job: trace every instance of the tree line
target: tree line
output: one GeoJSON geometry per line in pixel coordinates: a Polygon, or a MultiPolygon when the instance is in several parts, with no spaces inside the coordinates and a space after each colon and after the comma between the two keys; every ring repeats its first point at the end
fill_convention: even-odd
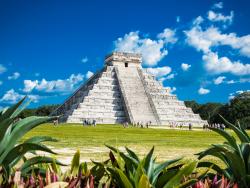
{"type": "Polygon", "coordinates": [[[44,105],[37,108],[27,109],[26,109],[21,112],[19,116],[19,117],[23,119],[24,118],[31,116],[49,116],[54,110],[60,106],[61,105],[44,105]]]}
{"type": "Polygon", "coordinates": [[[199,104],[195,101],[185,101],[185,105],[188,107],[192,108],[192,109],[194,113],[198,113],[200,115],[202,119],[207,120],[210,124],[217,123],[224,123],[219,115],[223,116],[226,119],[230,122],[236,125],[237,121],[240,121],[238,122],[246,127],[250,127],[250,92],[245,92],[243,93],[239,94],[232,99],[227,103],[226,104],[220,103],[214,103],[210,102],[205,104],[199,104]]]}

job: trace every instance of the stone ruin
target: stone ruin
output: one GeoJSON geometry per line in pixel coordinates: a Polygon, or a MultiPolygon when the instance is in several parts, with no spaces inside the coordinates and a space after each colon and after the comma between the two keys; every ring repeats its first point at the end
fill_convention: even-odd
{"type": "Polygon", "coordinates": [[[202,120],[198,114],[194,114],[191,108],[187,108],[183,101],[179,101],[175,95],[171,94],[169,90],[163,87],[161,83],[156,80],[154,76],[147,72],[147,70],[141,67],[142,59],[140,54],[114,52],[105,58],[105,66],[90,78],[83,84],[57,109],[53,113],[53,115],[60,115],[59,122],[76,123],[81,123],[85,120],[95,121],[99,124],[115,124],[128,122],[131,123],[137,123],[139,122],[145,124],[151,122],[152,125],[163,125],[178,124],[187,125],[190,123],[195,126],[202,126],[208,122],[203,120],[202,120]]]}

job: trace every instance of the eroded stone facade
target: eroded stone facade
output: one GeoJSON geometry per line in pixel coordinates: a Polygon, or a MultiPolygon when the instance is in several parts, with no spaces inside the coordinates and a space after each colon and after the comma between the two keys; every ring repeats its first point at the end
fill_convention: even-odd
{"type": "Polygon", "coordinates": [[[141,67],[142,57],[138,54],[115,52],[105,58],[105,67],[94,75],[85,83],[54,112],[53,115],[61,115],[59,120],[62,122],[75,123],[82,123],[84,120],[97,121],[97,123],[106,124],[124,123],[125,122],[136,123],[140,122],[145,124],[149,122],[153,125],[161,125],[178,124],[187,125],[190,123],[197,126],[202,126],[208,122],[202,120],[198,114],[194,114],[191,109],[186,107],[183,101],[179,101],[176,96],[172,94],[157,81],[153,75],[149,74],[146,70],[141,67]]]}

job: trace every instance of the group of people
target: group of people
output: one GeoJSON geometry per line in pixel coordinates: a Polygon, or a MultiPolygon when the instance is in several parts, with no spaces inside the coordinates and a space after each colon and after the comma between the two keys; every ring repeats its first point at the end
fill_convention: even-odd
{"type": "Polygon", "coordinates": [[[214,123],[216,124],[205,125],[204,123],[203,128],[204,130],[208,130],[210,128],[215,128],[223,130],[225,130],[226,126],[223,124],[218,124],[214,123]]]}
{"type": "Polygon", "coordinates": [[[88,119],[84,119],[83,122],[83,126],[94,126],[95,128],[96,124],[97,124],[95,119],[92,120],[88,119]]]}
{"type": "MultiPolygon", "coordinates": [[[[179,128],[181,129],[187,124],[175,122],[170,122],[169,125],[170,128],[179,128]]],[[[191,124],[193,123],[188,123],[188,129],[191,130],[192,130],[193,125],[191,124]]]]}
{"type": "MultiPolygon", "coordinates": [[[[203,130],[209,130],[209,128],[215,128],[223,130],[225,130],[226,126],[223,124],[204,124],[203,126],[203,130]]],[[[184,125],[187,125],[183,123],[171,122],[170,121],[169,127],[172,128],[178,128],[182,129],[184,125]]],[[[188,129],[191,130],[192,130],[193,126],[192,123],[188,123],[188,129]]]]}
{"type": "MultiPolygon", "coordinates": [[[[133,122],[132,125],[133,127],[144,128],[150,128],[148,127],[152,125],[152,122],[151,121],[145,122],[147,123],[140,121],[138,122],[133,122]]],[[[125,128],[129,127],[129,123],[128,122],[124,122],[126,123],[123,123],[123,127],[125,128]]]]}
{"type": "MultiPolygon", "coordinates": [[[[138,122],[134,122],[131,124],[133,127],[144,128],[149,128],[152,124],[152,122],[151,121],[145,122],[140,121],[138,122]]],[[[223,130],[225,130],[226,126],[223,124],[218,124],[214,123],[216,124],[204,124],[203,126],[203,130],[209,130],[209,128],[215,128],[223,130]]],[[[83,126],[94,126],[94,128],[97,124],[96,120],[94,119],[83,119],[83,126]]],[[[169,125],[170,128],[178,128],[182,129],[183,127],[187,125],[187,124],[175,122],[170,122],[169,125]]],[[[129,123],[124,121],[123,126],[125,128],[129,127],[129,123]]],[[[193,126],[192,123],[188,123],[188,129],[191,130],[192,130],[193,126]]],[[[55,126],[58,125],[58,119],[57,119],[53,121],[53,125],[55,126]]]]}
{"type": "Polygon", "coordinates": [[[169,125],[170,128],[177,128],[180,127],[178,128],[182,129],[184,124],[182,123],[174,122],[170,122],[169,125]]]}

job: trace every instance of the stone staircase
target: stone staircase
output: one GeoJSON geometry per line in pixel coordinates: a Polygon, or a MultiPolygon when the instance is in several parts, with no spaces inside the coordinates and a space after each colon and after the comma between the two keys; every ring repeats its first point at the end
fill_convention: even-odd
{"type": "Polygon", "coordinates": [[[156,80],[154,76],[141,69],[139,71],[141,75],[143,82],[144,85],[152,100],[158,116],[161,123],[159,124],[164,125],[168,125],[172,123],[176,123],[184,125],[188,125],[190,122],[193,126],[194,125],[202,126],[203,124],[207,124],[207,122],[201,119],[199,115],[198,114],[194,114],[191,108],[186,107],[183,101],[179,101],[176,96],[171,94],[163,87],[161,83],[156,80]]]}
{"type": "Polygon", "coordinates": [[[70,107],[64,114],[60,119],[60,121],[70,123],[81,123],[85,120],[89,120],[91,121],[96,120],[97,123],[102,124],[109,124],[122,123],[128,120],[125,114],[123,105],[122,98],[113,66],[107,66],[105,71],[104,69],[101,73],[93,79],[89,85],[78,92],[78,94],[74,94],[68,102],[70,107]],[[77,95],[82,96],[81,98],[77,99],[76,98],[77,95]]]}
{"type": "Polygon", "coordinates": [[[118,79],[118,80],[125,102],[129,116],[130,122],[134,122],[135,123],[140,122],[146,124],[144,123],[150,122],[154,125],[157,124],[155,117],[155,116],[152,110],[146,93],[144,87],[137,69],[137,67],[126,67],[118,66],[115,68],[118,79]]]}

